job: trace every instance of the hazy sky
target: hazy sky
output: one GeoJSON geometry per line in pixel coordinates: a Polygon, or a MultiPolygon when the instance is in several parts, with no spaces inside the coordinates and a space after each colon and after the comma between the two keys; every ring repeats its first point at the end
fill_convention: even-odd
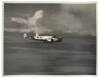
{"type": "Polygon", "coordinates": [[[95,2],[94,4],[12,4],[8,3],[10,4],[5,4],[4,7],[4,25],[5,29],[14,29],[18,30],[23,29],[27,27],[27,25],[24,25],[12,22],[10,19],[12,17],[18,17],[26,19],[28,19],[28,18],[33,16],[36,11],[41,9],[42,10],[44,11],[44,15],[42,19],[40,20],[39,21],[39,22],[41,26],[41,28],[40,26],[41,33],[43,29],[48,30],[48,29],[54,31],[52,32],[57,31],[64,33],[72,33],[87,34],[96,35],[96,6],[95,2]]]}

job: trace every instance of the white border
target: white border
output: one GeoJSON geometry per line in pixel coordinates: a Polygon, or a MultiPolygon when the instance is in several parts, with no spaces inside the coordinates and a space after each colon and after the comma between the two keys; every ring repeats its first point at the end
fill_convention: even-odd
{"type": "Polygon", "coordinates": [[[31,2],[36,3],[69,3],[73,4],[77,3],[75,4],[80,3],[93,3],[98,1],[96,0],[0,0],[2,1],[10,3],[12,2],[13,3],[17,3],[15,2],[20,3],[33,3],[31,2]]]}
{"type": "MultiPolygon", "coordinates": [[[[100,78],[99,75],[99,67],[100,65],[98,61],[100,60],[99,59],[99,54],[100,56],[99,50],[100,52],[99,48],[100,48],[98,44],[97,46],[98,46],[97,52],[98,50],[97,59],[98,59],[97,62],[98,62],[97,65],[98,63],[97,67],[97,76],[87,75],[70,75],[72,76],[68,75],[63,75],[61,76],[57,75],[59,76],[54,75],[56,76],[50,75],[52,76],[48,75],[16,75],[18,76],[15,75],[3,76],[3,4],[4,2],[11,3],[17,3],[15,2],[20,3],[24,3],[22,2],[27,3],[33,3],[31,2],[36,3],[69,3],[74,4],[81,3],[79,4],[88,3],[97,3],[97,2],[96,0],[1,0],[0,3],[0,33],[1,31],[0,36],[0,51],[1,49],[0,54],[0,77],[4,77],[11,78],[9,77],[16,78],[23,78],[21,77],[28,78],[26,77],[30,78],[34,78],[32,77],[37,78],[48,78],[46,77],[51,78],[52,77],[53,78],[57,77],[60,78],[58,77],[63,78],[61,77],[66,78],[66,77],[69,78],[81,78],[79,77],[84,78],[92,78],[96,77],[100,78]]],[[[98,24],[97,31],[98,36],[97,39],[99,45],[100,42],[99,43],[100,38],[99,36],[100,30],[99,32],[100,28],[99,25],[99,21],[97,23],[97,26],[98,24]]],[[[99,0],[98,0],[98,4],[97,4],[98,6],[98,11],[100,6],[99,1],[99,0]]],[[[99,10],[97,16],[99,16],[100,13],[99,10]]],[[[99,20],[98,18],[97,21],[98,20],[99,20]]]]}

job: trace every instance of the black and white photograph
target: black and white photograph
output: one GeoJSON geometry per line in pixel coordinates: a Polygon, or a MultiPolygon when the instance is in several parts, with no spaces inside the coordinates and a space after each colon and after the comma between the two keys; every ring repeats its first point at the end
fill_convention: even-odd
{"type": "Polygon", "coordinates": [[[4,25],[3,27],[4,43],[3,50],[4,48],[3,55],[3,61],[4,65],[3,70],[4,70],[3,74],[6,75],[96,75],[96,3],[82,3],[84,4],[79,3],[75,4],[67,3],[10,3],[4,2],[4,12],[3,17],[4,25]]]}

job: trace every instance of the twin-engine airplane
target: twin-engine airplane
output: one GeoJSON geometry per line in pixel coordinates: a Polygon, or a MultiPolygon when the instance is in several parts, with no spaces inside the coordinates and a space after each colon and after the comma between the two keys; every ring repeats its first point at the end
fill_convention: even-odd
{"type": "Polygon", "coordinates": [[[27,39],[39,40],[45,42],[61,42],[62,40],[62,38],[59,38],[55,36],[50,36],[46,35],[40,36],[37,32],[35,35],[27,33],[24,33],[24,37],[25,39],[29,38],[27,39]]]}

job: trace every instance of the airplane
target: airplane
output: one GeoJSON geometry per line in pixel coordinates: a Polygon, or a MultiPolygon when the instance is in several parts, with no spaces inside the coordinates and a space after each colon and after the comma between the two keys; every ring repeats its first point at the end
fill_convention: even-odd
{"type": "Polygon", "coordinates": [[[38,33],[35,33],[35,35],[33,35],[29,33],[24,33],[23,37],[24,35],[24,39],[25,39],[29,38],[27,39],[37,40],[45,42],[51,42],[49,43],[54,42],[61,42],[62,40],[62,38],[59,38],[55,36],[43,35],[40,36],[38,33]]]}

